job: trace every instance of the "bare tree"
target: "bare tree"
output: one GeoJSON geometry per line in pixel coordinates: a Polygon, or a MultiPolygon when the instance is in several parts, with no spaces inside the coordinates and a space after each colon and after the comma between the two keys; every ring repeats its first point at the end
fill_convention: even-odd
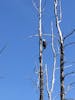
{"type": "Polygon", "coordinates": [[[45,46],[45,44],[43,45],[42,32],[42,10],[43,12],[42,4],[42,0],[39,0],[38,4],[39,2],[39,6],[38,7],[34,1],[33,0],[33,5],[38,12],[39,17],[38,15],[39,19],[39,31],[38,29],[39,34],[31,36],[31,37],[36,36],[40,37],[39,38],[39,67],[40,65],[38,73],[39,85],[39,89],[40,95],[39,100],[44,100],[44,82],[42,81],[44,81],[43,68],[43,56],[42,58],[43,52],[43,46],[45,46]]]}
{"type": "MultiPolygon", "coordinates": [[[[39,69],[38,73],[39,85],[39,91],[40,93],[39,100],[44,100],[44,77],[43,62],[43,48],[44,50],[46,46],[46,42],[44,41],[43,40],[43,36],[50,36],[52,40],[51,43],[52,47],[53,59],[53,69],[52,74],[51,87],[49,87],[48,76],[49,76],[48,71],[48,70],[47,66],[45,66],[46,82],[46,87],[48,95],[48,99],[51,100],[53,100],[52,96],[54,89],[55,79],[56,75],[55,74],[57,69],[60,70],[60,92],[58,92],[58,95],[60,95],[60,100],[67,100],[69,99],[65,99],[66,92],[65,87],[64,80],[65,82],[65,77],[70,76],[68,75],[72,76],[70,75],[75,74],[75,71],[71,71],[71,72],[65,74],[64,71],[71,66],[73,65],[70,65],[66,67],[65,68],[65,63],[66,61],[64,60],[65,56],[65,48],[71,45],[74,45],[75,43],[75,42],[72,42],[65,44],[65,40],[67,40],[71,35],[75,33],[75,29],[70,33],[65,36],[64,37],[61,29],[62,17],[62,6],[61,4],[62,0],[54,0],[54,9],[55,21],[57,22],[55,22],[58,33],[58,37],[56,37],[53,31],[53,26],[51,23],[52,28],[51,26],[52,34],[43,34],[42,29],[42,13],[43,9],[42,4],[42,0],[39,0],[39,5],[38,8],[34,2],[33,3],[33,4],[35,8],[38,12],[39,18],[39,30],[37,31],[40,33],[29,37],[32,38],[34,36],[38,36],[39,38],[39,69]],[[57,53],[55,48],[54,39],[54,38],[58,38],[57,39],[59,43],[59,51],[60,61],[57,62],[60,62],[60,69],[58,66],[58,68],[56,67],[57,59],[57,53]]],[[[69,91],[71,86],[73,85],[71,84],[69,84],[67,90],[68,91],[69,91]]],[[[55,98],[57,97],[56,95],[55,98]]]]}
{"type": "Polygon", "coordinates": [[[40,100],[43,100],[44,96],[43,93],[44,95],[44,87],[43,89],[44,85],[43,87],[44,83],[43,85],[44,78],[43,77],[43,72],[42,59],[42,50],[43,52],[42,46],[43,48],[42,43],[42,0],[40,0],[39,13],[39,57],[40,69],[40,73],[39,71],[40,75],[40,100]]]}
{"type": "Polygon", "coordinates": [[[60,24],[62,20],[62,16],[61,5],[61,0],[54,0],[54,12],[56,20],[56,26],[58,31],[59,37],[60,41],[59,39],[60,47],[60,100],[64,100],[65,99],[64,86],[64,43],[63,34],[61,30],[60,24]],[[59,13],[58,10],[58,8],[59,9],[59,13]],[[60,7],[60,10],[59,8],[60,7]]]}
{"type": "MultiPolygon", "coordinates": [[[[64,55],[65,47],[67,47],[75,44],[75,42],[70,42],[66,44],[65,45],[65,40],[66,40],[72,35],[75,33],[75,28],[71,33],[67,34],[64,38],[62,31],[61,30],[61,25],[60,25],[62,21],[62,11],[61,7],[62,9],[61,5],[61,1],[63,0],[54,0],[54,11],[56,23],[56,27],[58,31],[59,37],[60,51],[60,100],[67,100],[69,99],[65,99],[65,94],[66,94],[64,82],[65,81],[65,77],[70,76],[73,74],[75,74],[75,71],[67,72],[69,73],[64,74],[65,67],[64,66],[65,62],[64,59],[65,53],[64,55]]],[[[69,84],[68,87],[71,87],[73,85],[69,84]]]]}

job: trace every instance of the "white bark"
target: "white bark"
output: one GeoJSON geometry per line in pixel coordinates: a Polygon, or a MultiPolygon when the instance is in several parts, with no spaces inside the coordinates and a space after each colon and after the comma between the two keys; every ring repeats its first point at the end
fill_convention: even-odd
{"type": "Polygon", "coordinates": [[[54,12],[56,20],[56,26],[58,31],[59,37],[60,41],[59,39],[60,45],[60,100],[64,100],[65,99],[64,88],[64,42],[63,35],[61,30],[60,25],[62,19],[62,15],[61,6],[61,0],[59,0],[60,4],[59,2],[58,4],[58,0],[54,0],[54,12]],[[58,12],[59,7],[58,9],[58,7],[60,6],[60,11],[58,12]]]}
{"type": "Polygon", "coordinates": [[[48,95],[48,99],[51,100],[52,100],[52,95],[54,88],[55,78],[56,66],[56,53],[54,45],[54,41],[53,28],[53,24],[52,26],[52,49],[54,62],[53,64],[53,68],[52,77],[51,88],[49,88],[48,83],[48,74],[47,65],[46,68],[46,86],[48,95]]]}
{"type": "MultiPolygon", "coordinates": [[[[52,94],[54,89],[55,77],[56,64],[56,53],[54,45],[54,41],[53,28],[53,24],[52,27],[52,48],[54,60],[53,70],[52,79],[52,85],[50,90],[51,96],[52,99],[52,94]]],[[[51,98],[50,100],[52,100],[51,98]]]]}
{"type": "Polygon", "coordinates": [[[62,44],[63,44],[63,35],[61,30],[60,25],[62,18],[61,3],[61,0],[60,1],[60,12],[58,12],[58,0],[54,0],[54,12],[56,20],[56,24],[58,31],[59,36],[62,44]]]}

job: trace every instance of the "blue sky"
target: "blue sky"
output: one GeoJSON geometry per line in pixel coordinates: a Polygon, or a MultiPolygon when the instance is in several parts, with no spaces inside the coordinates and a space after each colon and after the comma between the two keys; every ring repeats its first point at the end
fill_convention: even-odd
{"type": "MultiPolygon", "coordinates": [[[[26,37],[30,36],[30,35],[38,33],[38,16],[37,12],[34,8],[32,4],[32,0],[0,0],[0,48],[1,48],[5,45],[6,45],[6,49],[4,50],[0,56],[0,76],[4,78],[1,78],[0,81],[0,100],[38,100],[39,97],[37,88],[36,87],[36,79],[34,71],[35,65],[39,66],[38,61],[39,52],[38,43],[38,38],[34,38],[30,39],[26,37]]],[[[75,27],[75,11],[74,13],[75,5],[75,0],[64,0],[62,4],[63,4],[63,18],[61,26],[62,26],[62,30],[64,35],[72,31],[75,27]]],[[[54,22],[53,6],[53,0],[51,1],[47,0],[47,1],[44,12],[43,13],[43,33],[47,33],[51,34],[50,23],[53,19],[54,22]]],[[[47,38],[47,42],[48,46],[44,53],[44,64],[47,63],[49,67],[53,63],[49,61],[51,61],[50,47],[49,49],[50,43],[49,45],[50,40],[51,39],[47,38]],[[50,53],[50,57],[49,55],[50,53]]],[[[73,46],[70,48],[65,50],[66,53],[67,51],[66,58],[66,59],[73,60],[74,62],[75,57],[75,53],[74,55],[75,50],[75,46],[73,46]]],[[[75,35],[73,35],[69,41],[75,41],[75,35]]],[[[73,90],[71,94],[68,95],[74,97],[74,95],[75,91],[73,90]]],[[[67,72],[73,69],[74,67],[66,71],[67,72]]],[[[73,75],[72,81],[74,81],[74,77],[73,75]]],[[[57,89],[59,87],[58,83],[57,85],[57,89]]],[[[55,30],[55,34],[57,34],[56,32],[56,28],[55,30]]],[[[53,95],[55,96],[55,92],[53,95]]],[[[48,68],[52,69],[51,67],[48,68]]],[[[69,81],[65,82],[68,83],[69,81]]],[[[46,100],[46,98],[44,99],[46,100]]],[[[49,73],[50,75],[50,72],[49,73]]]]}

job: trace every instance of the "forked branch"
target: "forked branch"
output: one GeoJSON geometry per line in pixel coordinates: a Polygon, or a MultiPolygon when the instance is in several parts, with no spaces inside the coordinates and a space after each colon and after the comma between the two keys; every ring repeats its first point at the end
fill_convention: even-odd
{"type": "Polygon", "coordinates": [[[56,53],[54,45],[54,41],[53,30],[53,25],[51,23],[52,29],[52,46],[53,58],[54,62],[53,60],[54,64],[53,62],[53,68],[52,77],[51,88],[49,88],[48,83],[48,71],[46,66],[46,86],[48,95],[48,99],[51,100],[52,100],[52,95],[54,88],[55,78],[56,66],[56,53]]]}

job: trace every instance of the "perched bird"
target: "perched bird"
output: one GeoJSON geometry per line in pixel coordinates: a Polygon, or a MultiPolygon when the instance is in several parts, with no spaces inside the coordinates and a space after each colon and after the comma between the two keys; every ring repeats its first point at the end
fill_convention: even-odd
{"type": "Polygon", "coordinates": [[[44,49],[46,49],[46,41],[47,40],[43,39],[42,43],[44,44],[42,44],[44,49]]]}

